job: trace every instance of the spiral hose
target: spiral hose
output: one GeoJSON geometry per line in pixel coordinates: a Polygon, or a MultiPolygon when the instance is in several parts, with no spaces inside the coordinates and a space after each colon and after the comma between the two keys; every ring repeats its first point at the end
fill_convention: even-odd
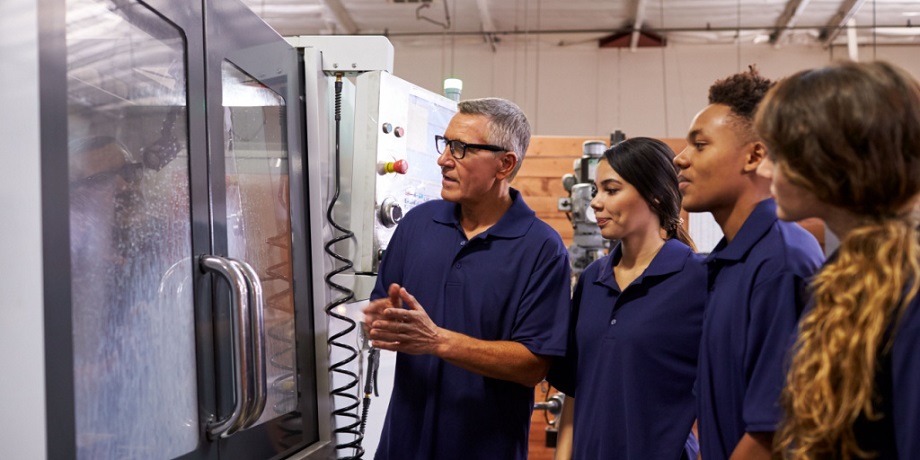
{"type": "Polygon", "coordinates": [[[334,247],[337,243],[349,240],[354,237],[353,232],[335,222],[333,211],[340,194],[340,137],[342,73],[336,75],[335,88],[335,149],[334,192],[328,207],[326,217],[331,226],[340,233],[325,244],[324,249],[327,254],[342,264],[339,268],[332,270],[325,275],[325,284],[342,295],[328,304],[325,308],[326,315],[344,323],[346,327],[341,331],[330,336],[327,343],[332,347],[347,351],[347,356],[330,365],[330,373],[346,377],[347,381],[331,390],[334,407],[337,400],[345,400],[346,406],[332,411],[334,417],[343,417],[355,421],[338,427],[338,419],[333,433],[355,436],[353,441],[336,444],[337,451],[354,450],[353,456],[338,457],[346,460],[362,458],[364,453],[362,445],[363,437],[363,429],[361,429],[361,418],[357,412],[361,402],[354,390],[360,383],[359,376],[345,367],[359,356],[357,349],[340,340],[357,328],[355,321],[348,317],[336,312],[337,307],[348,303],[354,299],[353,291],[333,281],[334,276],[352,269],[354,264],[346,257],[335,252],[334,247]]]}

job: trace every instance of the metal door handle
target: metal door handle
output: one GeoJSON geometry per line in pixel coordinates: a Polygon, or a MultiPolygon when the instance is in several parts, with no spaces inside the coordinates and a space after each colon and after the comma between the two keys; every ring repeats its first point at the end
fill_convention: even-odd
{"type": "Polygon", "coordinates": [[[249,399],[252,390],[249,384],[251,366],[248,362],[248,348],[251,347],[249,320],[250,291],[248,282],[239,263],[230,259],[211,255],[201,256],[199,264],[202,270],[216,273],[228,281],[231,287],[231,308],[235,307],[231,316],[231,334],[233,345],[234,385],[234,394],[235,398],[233,411],[225,418],[207,424],[207,433],[212,438],[227,437],[238,431],[249,417],[248,411],[251,406],[249,399]]]}
{"type": "Polygon", "coordinates": [[[246,262],[234,261],[239,264],[241,271],[247,280],[249,289],[250,311],[251,356],[250,361],[253,383],[249,400],[248,417],[241,422],[243,429],[250,427],[261,417],[267,400],[267,384],[265,354],[264,309],[263,292],[259,277],[255,270],[246,262]]]}

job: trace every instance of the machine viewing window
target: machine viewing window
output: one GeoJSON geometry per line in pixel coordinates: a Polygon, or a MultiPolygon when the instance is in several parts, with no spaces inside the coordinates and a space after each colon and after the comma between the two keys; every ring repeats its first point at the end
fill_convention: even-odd
{"type": "Polygon", "coordinates": [[[261,281],[265,303],[265,351],[268,394],[265,409],[256,425],[289,413],[297,409],[296,355],[294,337],[293,271],[288,156],[284,98],[225,60],[222,66],[222,94],[224,110],[225,160],[226,168],[228,253],[231,258],[247,261],[256,271],[261,281]]]}
{"type": "Polygon", "coordinates": [[[199,441],[199,432],[193,299],[186,73],[186,44],[180,30],[137,1],[66,0],[69,201],[69,212],[77,459],[122,458],[148,459],[171,458],[194,451],[199,441]]]}

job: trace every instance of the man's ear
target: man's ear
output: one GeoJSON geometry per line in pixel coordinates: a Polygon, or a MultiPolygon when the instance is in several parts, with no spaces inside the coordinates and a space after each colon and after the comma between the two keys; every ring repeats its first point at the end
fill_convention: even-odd
{"type": "Polygon", "coordinates": [[[518,156],[513,152],[504,152],[499,159],[501,163],[496,175],[498,179],[502,180],[511,176],[515,169],[518,163],[518,156]]]}
{"type": "Polygon", "coordinates": [[[764,160],[767,156],[767,146],[761,141],[754,141],[748,145],[746,153],[746,161],[744,167],[744,172],[755,174],[758,167],[764,160]]]}

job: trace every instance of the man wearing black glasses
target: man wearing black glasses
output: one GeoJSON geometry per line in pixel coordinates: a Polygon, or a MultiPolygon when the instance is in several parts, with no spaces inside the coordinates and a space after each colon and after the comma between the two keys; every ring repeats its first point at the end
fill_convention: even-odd
{"type": "Polygon", "coordinates": [[[552,356],[562,356],[565,351],[570,291],[568,253],[557,232],[537,218],[510,183],[519,169],[530,139],[530,127],[520,107],[504,99],[488,98],[461,102],[443,136],[435,136],[442,176],[442,199],[416,206],[402,220],[390,241],[369,306],[365,310],[365,325],[375,347],[398,352],[394,388],[376,459],[466,459],[475,458],[526,459],[534,386],[544,378],[552,356]]]}

